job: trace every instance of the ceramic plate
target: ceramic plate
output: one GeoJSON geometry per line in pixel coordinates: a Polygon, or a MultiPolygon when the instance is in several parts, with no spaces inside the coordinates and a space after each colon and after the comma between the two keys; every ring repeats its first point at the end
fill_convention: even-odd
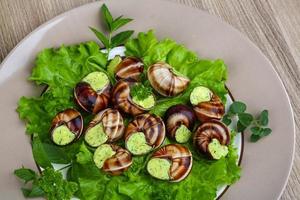
{"type": "MultiPolygon", "coordinates": [[[[200,10],[165,1],[153,0],[129,0],[123,1],[112,0],[105,2],[114,14],[123,14],[135,20],[125,28],[134,30],[138,32],[154,29],[160,38],[169,37],[185,45],[190,49],[196,52],[203,58],[215,59],[222,58],[228,66],[229,76],[227,84],[235,99],[247,102],[249,112],[258,113],[263,107],[270,111],[270,126],[273,130],[272,134],[256,143],[249,143],[249,133],[245,132],[245,142],[242,164],[242,178],[227,190],[221,199],[240,200],[268,200],[278,199],[286,184],[291,169],[294,151],[295,136],[293,115],[290,102],[281,80],[270,63],[257,47],[233,28],[214,17],[200,10]]],[[[34,85],[26,80],[30,73],[37,53],[44,48],[72,44],[96,39],[87,26],[99,27],[100,21],[99,8],[103,2],[88,4],[65,13],[53,19],[41,26],[23,40],[7,57],[0,66],[0,101],[1,139],[0,143],[1,161],[0,188],[1,199],[23,199],[20,189],[21,183],[12,174],[14,169],[22,165],[34,168],[35,164],[32,156],[29,138],[25,134],[25,128],[15,111],[18,99],[23,96],[39,95],[41,91],[33,86],[34,85]]]]}

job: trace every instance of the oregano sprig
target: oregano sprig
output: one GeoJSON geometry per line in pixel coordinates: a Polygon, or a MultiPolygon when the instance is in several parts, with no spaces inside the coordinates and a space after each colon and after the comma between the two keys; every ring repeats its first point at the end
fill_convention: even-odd
{"type": "Polygon", "coordinates": [[[260,113],[258,117],[256,118],[251,114],[246,112],[247,107],[245,103],[239,101],[235,101],[230,105],[228,113],[224,115],[222,120],[226,125],[230,125],[232,122],[232,118],[236,116],[238,117],[238,120],[236,126],[236,130],[237,132],[241,132],[245,130],[249,127],[251,132],[252,132],[250,139],[253,143],[257,141],[263,137],[269,135],[272,131],[271,129],[267,127],[269,122],[268,115],[268,110],[264,110],[260,113]]]}
{"type": "Polygon", "coordinates": [[[90,27],[90,28],[101,42],[107,50],[107,53],[109,53],[111,49],[122,44],[123,44],[130,38],[134,31],[132,30],[123,31],[116,34],[114,34],[117,30],[131,21],[133,20],[129,18],[125,18],[122,16],[120,16],[114,19],[112,15],[109,10],[105,4],[103,4],[101,8],[101,12],[102,18],[103,18],[106,25],[108,31],[108,35],[107,35],[100,31],[92,27],[90,27]]]}

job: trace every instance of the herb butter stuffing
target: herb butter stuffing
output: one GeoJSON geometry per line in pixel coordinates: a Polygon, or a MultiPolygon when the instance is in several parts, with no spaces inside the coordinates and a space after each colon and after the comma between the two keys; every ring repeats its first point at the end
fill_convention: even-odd
{"type": "Polygon", "coordinates": [[[194,105],[196,105],[200,103],[210,101],[213,95],[212,91],[207,88],[208,87],[199,86],[195,88],[194,88],[192,92],[191,93],[190,98],[190,102],[194,105]]]}
{"type": "Polygon", "coordinates": [[[105,161],[109,158],[116,154],[115,150],[114,152],[110,145],[106,144],[103,144],[99,146],[94,153],[93,159],[97,167],[100,169],[102,168],[105,161]]]}
{"type": "Polygon", "coordinates": [[[176,131],[175,136],[175,140],[179,143],[186,143],[189,139],[190,138],[192,133],[191,132],[186,126],[182,124],[182,125],[179,126],[176,131]]]}
{"type": "Polygon", "coordinates": [[[169,180],[170,178],[169,174],[171,166],[171,162],[170,161],[166,159],[156,158],[151,158],[147,165],[147,170],[151,176],[152,176],[159,179],[164,180],[169,180]]]}
{"type": "Polygon", "coordinates": [[[144,109],[148,109],[152,108],[155,104],[155,99],[152,93],[152,89],[149,87],[147,87],[142,84],[136,84],[132,86],[130,90],[130,94],[132,98],[132,101],[138,105],[144,108],[144,109]]]}
{"type": "Polygon", "coordinates": [[[93,90],[97,91],[101,91],[109,82],[109,80],[106,74],[102,72],[92,72],[82,79],[83,82],[89,83],[93,90]]]}
{"type": "Polygon", "coordinates": [[[66,125],[61,125],[54,129],[53,133],[52,134],[53,142],[58,145],[66,145],[72,142],[75,138],[76,137],[74,133],[72,133],[66,125]]]}
{"type": "Polygon", "coordinates": [[[219,141],[218,140],[214,138],[210,143],[208,146],[208,149],[213,158],[217,160],[221,158],[226,156],[228,153],[228,147],[224,145],[221,145],[219,141]]]}
{"type": "Polygon", "coordinates": [[[108,136],[106,134],[104,130],[103,124],[101,122],[93,127],[87,130],[87,131],[84,138],[87,143],[88,144],[93,147],[97,147],[102,144],[106,142],[108,140],[108,136]]]}
{"type": "Polygon", "coordinates": [[[142,132],[135,132],[137,133],[132,133],[127,140],[126,144],[127,148],[132,154],[137,155],[141,155],[149,152],[152,148],[149,144],[148,146],[144,133],[142,132]]]}

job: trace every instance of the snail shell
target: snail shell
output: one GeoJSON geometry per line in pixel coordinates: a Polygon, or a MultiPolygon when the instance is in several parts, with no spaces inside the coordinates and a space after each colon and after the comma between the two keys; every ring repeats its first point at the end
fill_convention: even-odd
{"type": "Polygon", "coordinates": [[[81,81],[75,87],[74,92],[74,96],[77,103],[81,108],[88,112],[95,114],[104,109],[108,107],[110,96],[110,91],[112,87],[110,83],[109,83],[100,90],[99,91],[95,91],[91,86],[89,83],[81,81]]]}
{"type": "Polygon", "coordinates": [[[130,153],[125,149],[117,145],[111,144],[102,144],[105,145],[109,145],[115,153],[114,155],[110,157],[105,160],[101,169],[105,172],[106,172],[112,175],[119,175],[125,171],[131,166],[132,162],[132,157],[130,153]]]}
{"type": "Polygon", "coordinates": [[[128,138],[134,133],[139,132],[143,132],[144,136],[145,134],[146,143],[154,149],[160,146],[163,142],[165,138],[165,126],[163,121],[160,117],[147,113],[148,114],[144,114],[136,116],[133,121],[129,123],[126,129],[125,134],[125,143],[127,143],[128,138]]]}
{"type": "Polygon", "coordinates": [[[193,110],[190,108],[184,105],[180,104],[181,105],[176,105],[169,108],[166,112],[166,123],[167,133],[170,138],[174,140],[176,140],[176,132],[178,128],[182,125],[183,125],[189,129],[192,130],[195,120],[196,122],[196,117],[193,110]]]}
{"type": "Polygon", "coordinates": [[[125,128],[123,120],[123,118],[119,112],[118,110],[114,109],[108,108],[96,114],[92,121],[89,124],[85,132],[86,133],[92,128],[97,125],[97,124],[102,123],[104,132],[107,136],[107,138],[108,138],[106,142],[110,142],[109,143],[117,141],[119,139],[123,136],[125,128]]]}
{"type": "Polygon", "coordinates": [[[211,157],[210,153],[208,150],[208,146],[213,139],[217,139],[220,143],[222,145],[229,145],[230,141],[230,136],[229,131],[226,125],[219,121],[215,120],[211,120],[204,123],[197,128],[193,138],[194,144],[199,151],[211,157]]]}
{"type": "Polygon", "coordinates": [[[53,136],[54,130],[60,126],[65,125],[70,131],[70,132],[74,133],[75,137],[73,141],[78,139],[81,135],[83,130],[83,119],[80,113],[74,109],[67,109],[63,111],[58,113],[53,119],[52,121],[50,130],[51,138],[53,141],[53,136]]]}
{"type": "Polygon", "coordinates": [[[144,69],[144,65],[143,64],[138,58],[132,57],[127,57],[123,59],[121,63],[120,62],[116,68],[115,73],[115,75],[117,80],[124,79],[129,79],[133,80],[138,81],[140,76],[144,69]]]}
{"type": "Polygon", "coordinates": [[[131,98],[130,93],[130,86],[131,86],[136,83],[134,82],[132,82],[121,80],[117,82],[113,89],[112,96],[112,101],[116,108],[120,109],[121,110],[126,113],[133,115],[138,115],[143,113],[147,111],[148,110],[134,103],[131,98]]]}
{"type": "Polygon", "coordinates": [[[170,161],[171,162],[171,166],[169,172],[170,181],[173,182],[178,182],[182,180],[187,177],[191,170],[192,166],[192,155],[190,151],[187,147],[177,144],[170,144],[165,146],[164,146],[154,152],[150,159],[157,158],[166,159],[170,161]]]}
{"type": "Polygon", "coordinates": [[[220,120],[223,116],[225,113],[225,109],[224,105],[219,97],[215,94],[213,94],[211,100],[206,102],[202,102],[195,106],[193,108],[195,112],[198,119],[202,122],[209,120],[214,119],[220,120]]]}
{"type": "Polygon", "coordinates": [[[184,91],[187,87],[190,81],[188,78],[181,76],[175,74],[172,67],[166,63],[162,62],[158,62],[158,63],[151,65],[148,70],[147,73],[148,78],[153,88],[160,94],[164,96],[174,96],[184,91]]]}

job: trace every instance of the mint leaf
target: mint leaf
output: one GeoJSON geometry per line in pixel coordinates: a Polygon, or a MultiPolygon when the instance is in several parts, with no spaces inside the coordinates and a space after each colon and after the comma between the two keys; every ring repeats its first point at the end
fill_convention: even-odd
{"type": "Polygon", "coordinates": [[[28,182],[36,179],[37,175],[35,172],[35,171],[32,170],[27,168],[21,167],[23,168],[17,169],[15,170],[14,173],[16,176],[25,181],[26,184],[28,182]]]}
{"type": "Polygon", "coordinates": [[[109,10],[105,4],[103,4],[101,8],[102,17],[103,17],[106,24],[109,30],[112,31],[112,26],[113,18],[109,10]]]}
{"type": "Polygon", "coordinates": [[[90,30],[92,30],[96,36],[102,43],[107,49],[111,46],[110,45],[109,41],[104,34],[94,28],[90,27],[90,30]]]}
{"type": "Polygon", "coordinates": [[[269,135],[272,131],[270,128],[263,128],[262,133],[263,136],[265,136],[269,135]]]}
{"type": "Polygon", "coordinates": [[[262,126],[267,126],[268,124],[268,120],[269,122],[268,117],[268,110],[263,110],[260,115],[259,118],[259,124],[262,126]]]}
{"type": "Polygon", "coordinates": [[[239,120],[237,123],[237,132],[242,132],[248,127],[245,127],[239,120]]]}
{"type": "Polygon", "coordinates": [[[243,102],[237,101],[234,102],[230,105],[229,110],[231,113],[236,114],[242,113],[246,111],[246,106],[243,102]]]}
{"type": "Polygon", "coordinates": [[[264,137],[270,134],[273,131],[269,128],[263,128],[256,126],[257,127],[253,127],[249,130],[251,130],[252,134],[250,138],[251,142],[256,142],[263,137],[264,137]]]}
{"type": "Polygon", "coordinates": [[[252,134],[250,137],[250,141],[252,142],[256,142],[261,138],[260,135],[258,135],[252,134]]]}
{"type": "Polygon", "coordinates": [[[111,38],[111,48],[118,46],[125,43],[130,37],[133,33],[135,31],[130,30],[128,31],[124,31],[117,34],[111,38]]]}
{"type": "Polygon", "coordinates": [[[239,117],[239,121],[244,127],[248,127],[251,123],[253,120],[253,116],[251,114],[247,113],[239,113],[238,116],[239,117]]]}
{"type": "Polygon", "coordinates": [[[260,135],[261,134],[261,130],[262,130],[260,127],[256,126],[255,127],[251,127],[251,129],[250,129],[252,133],[252,134],[256,135],[260,135]]]}
{"type": "Polygon", "coordinates": [[[122,16],[121,16],[117,18],[112,22],[112,29],[110,30],[115,31],[119,29],[119,28],[123,26],[132,21],[132,19],[128,18],[122,18],[122,16]]]}
{"type": "Polygon", "coordinates": [[[25,188],[21,188],[22,192],[24,196],[25,197],[29,198],[38,197],[43,197],[45,193],[44,192],[38,185],[34,184],[33,185],[31,189],[25,188]]]}
{"type": "Polygon", "coordinates": [[[228,116],[227,114],[223,116],[222,121],[223,123],[227,125],[227,126],[231,124],[232,120],[230,119],[229,114],[228,116]]]}

